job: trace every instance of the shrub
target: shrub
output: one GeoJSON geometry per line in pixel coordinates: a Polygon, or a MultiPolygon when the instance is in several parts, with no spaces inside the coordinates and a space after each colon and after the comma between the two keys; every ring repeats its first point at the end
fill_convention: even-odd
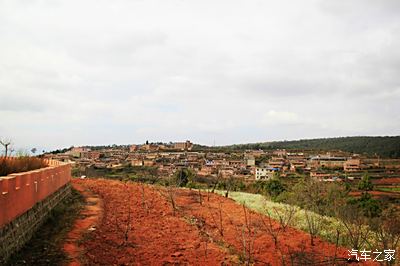
{"type": "Polygon", "coordinates": [[[257,194],[263,194],[265,189],[265,183],[267,182],[258,180],[253,183],[252,182],[249,186],[248,192],[254,193],[257,194]]]}
{"type": "Polygon", "coordinates": [[[372,198],[372,196],[367,192],[363,192],[360,198],[357,199],[353,198],[348,201],[349,204],[361,210],[366,217],[379,217],[382,211],[380,201],[376,199],[372,198]]]}
{"type": "Polygon", "coordinates": [[[194,177],[194,173],[189,169],[185,168],[178,170],[175,175],[175,180],[174,180],[177,186],[184,187],[191,181],[192,181],[194,177]]]}
{"type": "Polygon", "coordinates": [[[280,180],[278,179],[271,179],[273,180],[268,180],[265,185],[265,189],[267,194],[272,198],[274,199],[286,190],[284,186],[280,180]]]}
{"type": "Polygon", "coordinates": [[[377,244],[384,250],[390,249],[399,250],[400,246],[400,211],[396,207],[396,205],[393,205],[383,211],[381,216],[370,219],[369,223],[377,240],[377,244]]]}
{"type": "Polygon", "coordinates": [[[360,182],[359,181],[358,188],[359,190],[368,191],[374,190],[373,189],[373,185],[368,174],[365,174],[360,182]]]}
{"type": "Polygon", "coordinates": [[[35,157],[24,156],[22,157],[13,158],[7,157],[9,158],[3,158],[5,157],[0,158],[0,176],[5,176],[14,173],[24,172],[42,168],[47,167],[48,165],[45,160],[35,157]]]}

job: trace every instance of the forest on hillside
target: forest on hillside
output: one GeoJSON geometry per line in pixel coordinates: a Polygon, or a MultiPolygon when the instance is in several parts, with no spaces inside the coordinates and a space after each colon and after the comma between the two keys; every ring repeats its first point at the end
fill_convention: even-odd
{"type": "Polygon", "coordinates": [[[237,144],[228,146],[216,147],[213,149],[224,150],[235,150],[258,149],[268,150],[281,149],[285,149],[289,150],[294,149],[321,150],[340,150],[353,153],[362,154],[366,154],[372,156],[376,155],[381,157],[390,158],[400,158],[400,136],[384,136],[380,137],[360,136],[355,137],[345,137],[329,138],[307,139],[288,141],[281,141],[257,143],[241,144],[237,144]]]}

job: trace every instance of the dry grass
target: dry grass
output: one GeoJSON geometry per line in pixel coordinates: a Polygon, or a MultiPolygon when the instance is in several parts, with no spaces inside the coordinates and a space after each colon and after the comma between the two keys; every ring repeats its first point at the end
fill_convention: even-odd
{"type": "Polygon", "coordinates": [[[9,158],[11,157],[4,158],[6,157],[0,157],[0,176],[6,176],[13,173],[17,173],[29,171],[42,168],[49,166],[48,165],[46,161],[40,158],[34,157],[25,156],[21,157],[15,157],[9,158]]]}

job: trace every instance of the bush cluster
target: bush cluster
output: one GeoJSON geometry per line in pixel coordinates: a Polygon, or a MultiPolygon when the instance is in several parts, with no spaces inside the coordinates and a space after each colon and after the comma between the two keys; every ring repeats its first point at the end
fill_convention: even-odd
{"type": "Polygon", "coordinates": [[[48,165],[45,160],[36,157],[22,156],[24,157],[10,158],[6,158],[4,157],[0,158],[0,176],[6,176],[13,173],[17,173],[29,171],[42,168],[48,166],[48,165]]]}

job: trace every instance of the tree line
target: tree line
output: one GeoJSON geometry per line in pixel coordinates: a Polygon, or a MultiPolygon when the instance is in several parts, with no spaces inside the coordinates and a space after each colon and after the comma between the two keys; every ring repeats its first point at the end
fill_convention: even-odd
{"type": "Polygon", "coordinates": [[[382,136],[378,137],[364,136],[358,136],[354,137],[343,137],[329,138],[305,139],[290,141],[265,142],[260,143],[238,144],[227,146],[222,146],[208,149],[239,151],[237,150],[255,149],[270,150],[281,149],[294,150],[298,149],[307,150],[339,150],[352,153],[363,154],[371,156],[379,156],[383,158],[400,158],[400,136],[382,136]]]}

